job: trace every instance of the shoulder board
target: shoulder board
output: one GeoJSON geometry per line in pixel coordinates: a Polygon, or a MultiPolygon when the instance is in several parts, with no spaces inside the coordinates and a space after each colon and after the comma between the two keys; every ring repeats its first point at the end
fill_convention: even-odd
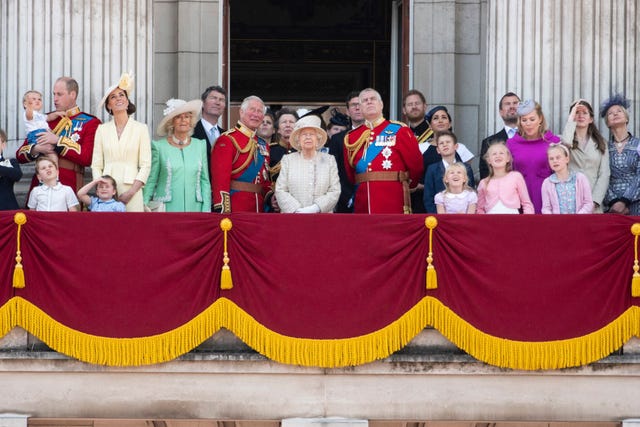
{"type": "Polygon", "coordinates": [[[89,114],[87,113],[81,112],[81,113],[73,117],[72,120],[77,121],[88,121],[93,119],[97,119],[97,117],[89,114]]]}
{"type": "Polygon", "coordinates": [[[403,122],[392,120],[388,120],[391,121],[389,122],[393,124],[400,125],[402,127],[408,127],[406,126],[408,125],[403,122]]]}

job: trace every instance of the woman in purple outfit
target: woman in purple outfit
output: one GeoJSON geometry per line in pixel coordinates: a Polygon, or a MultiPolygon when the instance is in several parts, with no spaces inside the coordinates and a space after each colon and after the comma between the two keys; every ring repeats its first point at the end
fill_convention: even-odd
{"type": "Polygon", "coordinates": [[[527,100],[520,103],[517,111],[518,115],[518,134],[507,141],[507,146],[512,153],[513,161],[513,170],[520,172],[524,177],[528,192],[534,207],[535,213],[541,213],[542,203],[541,187],[543,182],[552,172],[549,167],[547,156],[547,150],[550,143],[559,143],[561,139],[548,130],[546,121],[540,105],[532,100],[527,100]]]}

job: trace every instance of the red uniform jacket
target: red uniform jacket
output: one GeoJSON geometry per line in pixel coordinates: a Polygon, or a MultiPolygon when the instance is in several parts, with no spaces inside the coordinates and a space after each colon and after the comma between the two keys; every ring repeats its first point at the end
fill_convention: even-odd
{"type": "MultiPolygon", "coordinates": [[[[94,116],[82,112],[77,108],[68,112],[70,116],[48,122],[50,129],[60,137],[55,149],[59,158],[59,181],[64,185],[70,186],[75,192],[84,185],[81,178],[84,173],[84,167],[91,166],[94,143],[94,138],[97,128],[102,122],[94,116]]],[[[36,157],[31,156],[30,152],[32,147],[26,139],[16,153],[16,157],[20,163],[28,163],[34,161],[36,157]]],[[[30,190],[39,184],[37,176],[33,175],[30,190]]]]}
{"type": "MultiPolygon", "coordinates": [[[[344,159],[347,176],[352,183],[356,184],[356,176],[364,173],[375,172],[407,172],[410,179],[410,186],[415,188],[423,174],[423,162],[416,138],[408,126],[400,122],[391,122],[382,118],[373,123],[373,130],[363,125],[351,131],[345,136],[344,152],[344,159]],[[370,149],[368,161],[360,162],[370,149]],[[380,151],[377,155],[373,156],[376,151],[380,151]]],[[[371,174],[371,179],[357,185],[354,196],[354,213],[406,213],[408,208],[405,204],[403,185],[401,181],[380,180],[371,174]]]]}
{"type": "Polygon", "coordinates": [[[265,141],[257,137],[251,129],[238,122],[235,128],[225,132],[218,138],[212,152],[210,165],[212,181],[213,205],[215,211],[224,213],[237,212],[264,212],[264,198],[271,190],[271,182],[269,178],[269,149],[265,141]]]}

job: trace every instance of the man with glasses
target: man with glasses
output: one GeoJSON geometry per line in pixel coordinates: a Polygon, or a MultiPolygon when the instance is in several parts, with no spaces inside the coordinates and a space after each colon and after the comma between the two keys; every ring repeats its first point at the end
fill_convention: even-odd
{"type": "Polygon", "coordinates": [[[353,209],[351,202],[353,191],[353,186],[348,179],[345,170],[345,166],[343,158],[344,143],[346,135],[350,130],[355,129],[364,123],[364,117],[360,108],[359,91],[353,91],[348,94],[346,99],[347,115],[350,119],[351,125],[350,129],[340,132],[332,136],[328,145],[330,154],[334,155],[337,163],[341,186],[341,192],[340,197],[335,209],[336,213],[351,213],[353,209]]]}

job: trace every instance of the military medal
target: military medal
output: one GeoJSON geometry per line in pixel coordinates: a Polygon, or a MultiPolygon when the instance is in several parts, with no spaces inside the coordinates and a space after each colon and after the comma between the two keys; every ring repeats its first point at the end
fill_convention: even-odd
{"type": "Polygon", "coordinates": [[[382,161],[382,165],[383,169],[387,170],[391,169],[392,165],[392,161],[388,159],[391,155],[393,151],[387,146],[382,150],[381,154],[386,158],[382,161]]]}

